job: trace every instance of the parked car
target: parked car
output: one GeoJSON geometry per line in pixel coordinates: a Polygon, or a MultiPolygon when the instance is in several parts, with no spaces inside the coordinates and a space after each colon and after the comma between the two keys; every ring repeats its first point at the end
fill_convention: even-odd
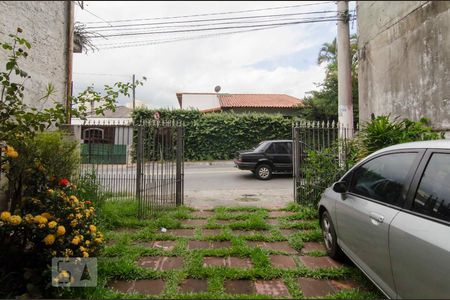
{"type": "Polygon", "coordinates": [[[279,174],[292,174],[293,169],[292,150],[292,140],[269,140],[262,142],[252,149],[248,150],[244,150],[236,152],[234,162],[236,167],[242,170],[249,170],[255,174],[258,179],[264,180],[268,180],[272,178],[272,174],[276,173],[279,174]]]}
{"type": "Polygon", "coordinates": [[[450,286],[448,278],[450,271],[450,140],[441,140],[409,143],[392,146],[375,152],[357,164],[340,179],[324,192],[319,203],[320,220],[327,252],[330,257],[337,258],[344,253],[374,282],[384,294],[390,298],[450,298],[450,286]]]}

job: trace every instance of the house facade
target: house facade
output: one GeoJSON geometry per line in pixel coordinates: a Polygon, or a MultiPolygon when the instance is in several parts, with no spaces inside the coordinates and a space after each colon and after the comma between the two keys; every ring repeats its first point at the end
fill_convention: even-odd
{"type": "Polygon", "coordinates": [[[418,120],[422,117],[430,119],[434,129],[450,132],[450,1],[357,1],[359,64],[359,116],[361,121],[367,121],[372,113],[376,115],[387,114],[418,120]]]}
{"type": "Polygon", "coordinates": [[[119,106],[113,111],[109,110],[105,111],[103,116],[97,116],[93,114],[87,117],[87,120],[82,120],[78,118],[72,118],[70,127],[75,138],[80,141],[81,163],[110,164],[122,164],[131,163],[132,157],[133,131],[131,114],[133,110],[124,106],[119,106]]]}
{"type": "MultiPolygon", "coordinates": [[[[52,106],[52,101],[44,102],[38,100],[45,94],[47,86],[50,82],[54,87],[54,92],[51,99],[67,105],[67,96],[71,95],[73,34],[73,23],[74,1],[0,1],[0,41],[9,41],[8,35],[16,33],[18,27],[24,31],[20,34],[31,43],[32,47],[27,58],[20,61],[21,67],[32,77],[25,84],[25,103],[39,109],[47,108],[52,106]]],[[[0,61],[6,61],[6,53],[0,50],[0,61]]]]}
{"type": "Polygon", "coordinates": [[[304,105],[302,100],[285,94],[239,94],[217,93],[176,93],[179,104],[181,109],[198,109],[198,110],[206,113],[211,112],[228,112],[232,111],[236,113],[246,113],[253,112],[264,113],[281,114],[284,116],[291,116],[296,114],[300,108],[304,105]]]}

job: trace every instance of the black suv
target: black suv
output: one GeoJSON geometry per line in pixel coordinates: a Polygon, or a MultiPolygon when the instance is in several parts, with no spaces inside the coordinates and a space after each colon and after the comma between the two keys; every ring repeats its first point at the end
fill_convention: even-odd
{"type": "Polygon", "coordinates": [[[236,152],[234,163],[239,169],[252,171],[258,179],[265,180],[271,179],[273,173],[292,174],[293,167],[292,162],[292,140],[271,140],[267,141],[264,141],[251,150],[245,150],[236,152]]]}

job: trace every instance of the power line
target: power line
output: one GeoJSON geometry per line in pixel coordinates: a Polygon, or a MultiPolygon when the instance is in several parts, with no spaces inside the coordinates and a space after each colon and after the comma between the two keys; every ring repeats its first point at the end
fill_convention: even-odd
{"type": "MultiPolygon", "coordinates": [[[[327,4],[335,2],[333,1],[323,1],[318,3],[302,4],[293,5],[285,6],[273,7],[257,9],[243,10],[212,13],[208,13],[188,15],[175,16],[165,17],[143,18],[137,19],[128,19],[116,20],[108,21],[108,23],[112,23],[131,22],[140,21],[155,20],[170,19],[187,18],[192,17],[211,16],[216,15],[237,14],[242,13],[262,11],[282,9],[300,7],[314,6],[327,4]]],[[[83,22],[86,24],[96,24],[103,23],[105,22],[83,22]]]]}
{"type": "Polygon", "coordinates": [[[316,11],[312,12],[306,12],[294,13],[278,14],[266,15],[246,16],[226,18],[219,18],[192,20],[179,21],[157,22],[150,23],[128,24],[108,26],[86,26],[86,29],[94,29],[97,31],[101,29],[121,28],[128,27],[143,26],[158,25],[173,24],[188,23],[209,22],[233,20],[249,19],[266,18],[278,17],[291,16],[305,15],[310,14],[317,14],[332,13],[336,14],[336,11],[316,11]]]}
{"type": "MultiPolygon", "coordinates": [[[[178,37],[170,39],[158,39],[143,41],[130,41],[126,42],[98,45],[100,50],[105,49],[122,48],[126,48],[130,47],[152,45],[170,43],[175,42],[182,41],[199,39],[212,37],[235,34],[248,32],[265,30],[277,28],[292,25],[304,23],[312,23],[311,22],[293,22],[288,24],[282,25],[272,25],[265,27],[261,28],[257,28],[247,29],[237,31],[216,33],[203,35],[199,35],[188,37],[178,37]]],[[[317,22],[325,22],[323,21],[314,21],[317,22]]]]}
{"type": "Polygon", "coordinates": [[[111,26],[113,26],[110,22],[100,17],[92,12],[85,8],[82,10],[85,11],[97,18],[103,21],[103,22],[100,23],[106,23],[110,25],[111,26]]]}
{"type": "MultiPolygon", "coordinates": [[[[312,18],[284,18],[282,19],[278,19],[256,20],[248,20],[240,21],[222,22],[215,23],[199,24],[176,25],[170,25],[150,27],[128,28],[109,29],[105,29],[98,32],[113,31],[117,32],[124,31],[129,31],[150,30],[170,28],[179,28],[202,27],[215,25],[242,24],[254,24],[271,22],[278,21],[294,21],[305,20],[309,20],[312,18]]],[[[335,17],[333,16],[327,16],[330,17],[335,17]]]]}
{"type": "Polygon", "coordinates": [[[200,35],[189,37],[181,37],[169,39],[152,40],[135,42],[129,42],[110,44],[106,44],[102,46],[109,46],[107,47],[100,47],[99,50],[109,49],[134,47],[141,46],[161,44],[170,43],[181,41],[193,40],[206,38],[220,36],[242,33],[257,31],[266,30],[276,28],[281,26],[274,26],[267,28],[260,28],[243,30],[231,32],[219,33],[212,34],[200,35]]]}
{"type": "Polygon", "coordinates": [[[120,74],[115,74],[99,73],[76,73],[76,72],[72,74],[78,75],[99,76],[111,76],[118,77],[116,76],[123,77],[129,77],[132,75],[120,74]]]}
{"type": "MultiPolygon", "coordinates": [[[[121,33],[116,34],[102,35],[103,38],[125,36],[147,35],[152,34],[172,33],[193,32],[208,31],[217,30],[223,30],[245,28],[265,27],[274,26],[292,25],[296,24],[311,23],[331,21],[336,21],[340,19],[333,17],[329,17],[331,18],[312,19],[301,21],[290,22],[267,24],[252,25],[234,26],[215,27],[207,28],[193,29],[173,30],[165,31],[141,32],[135,33],[131,32],[121,33]]],[[[93,36],[90,38],[99,38],[99,36],[93,36]]]]}

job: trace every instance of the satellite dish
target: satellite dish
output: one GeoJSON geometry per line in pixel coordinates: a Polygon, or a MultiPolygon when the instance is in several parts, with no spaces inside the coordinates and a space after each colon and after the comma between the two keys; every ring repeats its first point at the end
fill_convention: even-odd
{"type": "Polygon", "coordinates": [[[220,86],[216,86],[214,89],[216,93],[219,93],[221,89],[221,87],[220,86]]]}

